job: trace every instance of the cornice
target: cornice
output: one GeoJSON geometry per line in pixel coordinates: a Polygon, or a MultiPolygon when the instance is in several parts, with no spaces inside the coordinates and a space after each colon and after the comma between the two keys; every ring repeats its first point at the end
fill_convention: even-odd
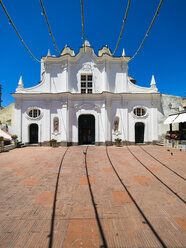
{"type": "Polygon", "coordinates": [[[127,100],[132,99],[151,99],[153,94],[153,98],[159,98],[161,95],[161,93],[115,93],[107,92],[88,94],[75,93],[67,92],[63,92],[59,93],[14,93],[10,94],[17,99],[29,99],[30,101],[30,98],[42,100],[45,99],[52,99],[59,100],[62,98],[70,99],[75,100],[83,100],[81,101],[88,100],[92,100],[100,98],[108,97],[114,99],[118,100],[116,99],[122,98],[127,101],[127,100]]]}

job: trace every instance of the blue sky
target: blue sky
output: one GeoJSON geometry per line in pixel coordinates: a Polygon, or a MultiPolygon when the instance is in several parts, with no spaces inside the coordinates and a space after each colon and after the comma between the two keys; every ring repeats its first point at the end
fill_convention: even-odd
{"type": "MultiPolygon", "coordinates": [[[[149,87],[152,75],[154,74],[158,89],[161,93],[182,96],[186,96],[186,20],[186,0],[164,0],[159,13],[152,27],[151,31],[138,55],[129,64],[129,74],[137,80],[137,84],[145,87],[149,87]]],[[[13,28],[10,24],[1,6],[0,7],[0,30],[1,34],[0,43],[0,54],[1,58],[0,69],[0,82],[3,86],[2,106],[6,106],[13,102],[14,98],[9,94],[15,92],[20,76],[22,75],[25,88],[36,85],[40,80],[40,64],[34,60],[26,50],[19,39],[13,28]]],[[[104,45],[108,45],[113,53],[119,36],[127,5],[128,0],[84,0],[85,35],[96,52],[104,45]]],[[[31,51],[39,60],[47,54],[49,48],[52,55],[58,55],[51,38],[43,15],[39,0],[26,1],[24,0],[2,0],[5,6],[14,23],[25,42],[31,51]]],[[[47,0],[43,0],[44,5],[55,40],[60,51],[61,51],[67,43],[77,53],[83,42],[82,37],[81,14],[81,9],[80,0],[55,0],[51,1],[47,0]]],[[[132,0],[122,38],[115,56],[120,56],[124,47],[127,56],[133,56],[145,35],[154,15],[160,0],[132,0]]]]}

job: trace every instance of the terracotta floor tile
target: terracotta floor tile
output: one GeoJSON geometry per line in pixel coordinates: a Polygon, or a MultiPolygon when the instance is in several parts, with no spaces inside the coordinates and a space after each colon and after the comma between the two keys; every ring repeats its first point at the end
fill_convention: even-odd
{"type": "Polygon", "coordinates": [[[93,162],[87,162],[87,166],[93,166],[93,162]]]}
{"type": "Polygon", "coordinates": [[[65,248],[71,248],[69,247],[78,248],[88,248],[99,247],[99,236],[98,227],[96,221],[97,220],[91,219],[87,220],[85,219],[83,220],[71,220],[69,224],[68,228],[64,245],[65,248]]]}
{"type": "Polygon", "coordinates": [[[29,170],[18,170],[13,173],[13,174],[18,175],[23,175],[29,170]]]}
{"type": "Polygon", "coordinates": [[[185,231],[186,231],[186,218],[182,218],[176,217],[174,219],[181,228],[185,231]]]}
{"type": "Polygon", "coordinates": [[[38,184],[36,183],[40,181],[40,178],[29,178],[27,179],[26,179],[20,183],[20,185],[25,186],[34,186],[36,184],[38,184]]]}
{"type": "Polygon", "coordinates": [[[107,172],[105,173],[109,172],[113,172],[115,171],[111,168],[104,168],[104,172],[107,172]]]}
{"type": "MultiPolygon", "coordinates": [[[[87,185],[88,183],[87,178],[85,177],[83,177],[79,179],[79,183],[77,184],[82,185],[87,185]]],[[[90,177],[89,176],[90,184],[94,184],[95,182],[94,183],[94,178],[90,177]]]]}
{"type": "Polygon", "coordinates": [[[120,203],[128,203],[132,202],[132,201],[130,197],[126,191],[112,191],[112,195],[113,197],[115,202],[120,203]]]}
{"type": "Polygon", "coordinates": [[[139,183],[140,184],[144,184],[153,182],[150,180],[151,179],[145,176],[134,176],[135,181],[139,183]]]}
{"type": "Polygon", "coordinates": [[[160,169],[156,167],[148,167],[149,170],[153,172],[161,171],[160,170],[160,169]]]}
{"type": "Polygon", "coordinates": [[[129,161],[123,161],[119,162],[120,165],[129,166],[131,165],[129,161]]]}
{"type": "Polygon", "coordinates": [[[53,204],[54,197],[54,193],[52,192],[43,192],[45,193],[41,193],[35,202],[35,204],[48,205],[49,205],[53,204]]]}
{"type": "Polygon", "coordinates": [[[44,166],[49,167],[56,167],[58,165],[55,163],[48,163],[44,166]]]}
{"type": "Polygon", "coordinates": [[[101,161],[107,161],[109,159],[107,157],[103,157],[103,158],[98,159],[101,161]]]}
{"type": "Polygon", "coordinates": [[[19,163],[11,163],[13,164],[9,164],[8,167],[12,168],[17,167],[21,167],[23,165],[19,163]]]}

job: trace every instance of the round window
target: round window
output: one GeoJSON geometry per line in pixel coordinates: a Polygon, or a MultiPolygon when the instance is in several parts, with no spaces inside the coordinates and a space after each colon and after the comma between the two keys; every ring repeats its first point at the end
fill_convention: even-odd
{"type": "Polygon", "coordinates": [[[142,107],[136,107],[136,109],[135,107],[133,111],[134,115],[139,116],[144,116],[146,113],[146,109],[142,107]]]}
{"type": "Polygon", "coordinates": [[[30,111],[29,109],[28,116],[32,118],[36,118],[40,116],[41,113],[39,109],[31,109],[30,111]]]}

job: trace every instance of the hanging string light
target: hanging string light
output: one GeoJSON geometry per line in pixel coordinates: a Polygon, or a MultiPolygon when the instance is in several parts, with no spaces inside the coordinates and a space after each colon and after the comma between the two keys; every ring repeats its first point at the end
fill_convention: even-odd
{"type": "Polygon", "coordinates": [[[133,58],[134,60],[134,58],[138,53],[142,47],[144,43],[144,42],[146,39],[150,31],[155,20],[157,15],[158,15],[160,8],[163,2],[163,0],[160,0],[160,1],[159,5],[155,14],[148,30],[143,40],[138,49],[131,59],[130,58],[130,62],[133,58]]]}
{"type": "Polygon", "coordinates": [[[13,27],[19,38],[25,47],[28,52],[29,52],[33,59],[40,63],[44,62],[42,61],[40,61],[34,56],[25,43],[22,38],[14,24],[9,15],[5,7],[2,2],[2,0],[0,0],[0,3],[3,9],[9,20],[9,23],[11,23],[13,27]]]}
{"type": "Polygon", "coordinates": [[[131,1],[132,0],[129,0],[128,3],[125,15],[125,18],[124,18],[122,27],[118,41],[115,49],[112,55],[114,55],[119,45],[123,32],[124,28],[128,13],[131,1]]]}
{"type": "Polygon", "coordinates": [[[54,45],[56,49],[59,54],[60,55],[61,55],[59,50],[57,46],[53,35],[50,27],[49,22],[47,17],[46,12],[44,8],[42,0],[40,0],[40,2],[43,12],[40,14],[44,14],[46,22],[47,22],[48,30],[49,28],[49,33],[52,38],[54,45]]]}
{"type": "Polygon", "coordinates": [[[82,21],[82,25],[83,39],[84,49],[86,52],[86,47],[85,38],[84,25],[84,18],[83,5],[83,0],[81,0],[81,9],[82,21]]]}

